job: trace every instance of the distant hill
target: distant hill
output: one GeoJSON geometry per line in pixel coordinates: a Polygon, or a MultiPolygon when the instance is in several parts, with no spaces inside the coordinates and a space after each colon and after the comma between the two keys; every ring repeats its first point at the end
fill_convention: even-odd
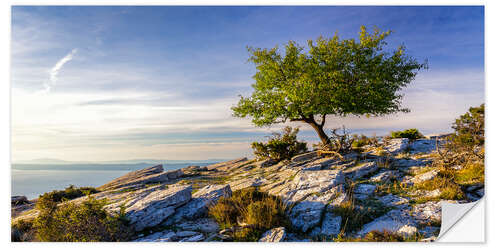
{"type": "Polygon", "coordinates": [[[41,159],[36,159],[24,161],[17,161],[12,164],[40,164],[47,165],[45,164],[61,165],[84,164],[150,164],[154,165],[163,164],[190,163],[211,163],[225,161],[228,159],[218,159],[196,160],[176,160],[144,159],[119,160],[115,161],[67,161],[58,159],[48,158],[39,158],[41,159]]]}

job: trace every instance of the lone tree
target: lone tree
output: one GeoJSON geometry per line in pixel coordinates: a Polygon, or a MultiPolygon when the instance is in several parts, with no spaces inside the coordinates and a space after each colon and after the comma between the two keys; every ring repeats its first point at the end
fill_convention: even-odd
{"type": "Polygon", "coordinates": [[[383,48],[386,44],[385,39],[392,31],[382,32],[376,27],[372,35],[368,33],[362,25],[358,42],[354,39],[340,40],[337,34],[327,40],[320,36],[315,43],[309,39],[307,50],[293,41],[286,44],[284,53],[279,52],[278,47],[270,49],[255,48],[247,47],[250,54],[249,60],[256,65],[255,83],[251,86],[255,89],[250,97],[240,97],[238,104],[232,107],[234,116],[243,118],[249,116],[253,118],[252,122],[257,126],[262,126],[289,121],[298,121],[307,123],[315,129],[323,144],[330,145],[330,140],[323,130],[327,115],[342,116],[353,115],[377,116],[399,112],[410,112],[405,108],[401,108],[401,100],[403,95],[398,92],[413,80],[420,69],[428,67],[426,63],[421,64],[415,59],[405,54],[405,47],[400,45],[396,51],[386,52],[383,48]]]}

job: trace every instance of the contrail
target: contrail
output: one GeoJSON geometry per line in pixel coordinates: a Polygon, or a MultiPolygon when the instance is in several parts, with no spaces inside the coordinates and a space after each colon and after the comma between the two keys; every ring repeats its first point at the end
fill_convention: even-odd
{"type": "Polygon", "coordinates": [[[49,73],[49,80],[44,83],[45,92],[49,92],[52,86],[56,84],[57,80],[57,75],[58,77],[59,72],[66,63],[73,59],[73,56],[77,53],[77,49],[75,48],[68,54],[57,62],[51,69],[49,73]]]}

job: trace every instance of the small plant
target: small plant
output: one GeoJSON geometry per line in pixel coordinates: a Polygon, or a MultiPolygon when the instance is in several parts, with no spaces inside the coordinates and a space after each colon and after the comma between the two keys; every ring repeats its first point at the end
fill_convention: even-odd
{"type": "Polygon", "coordinates": [[[83,187],[77,188],[73,185],[69,186],[63,190],[55,190],[50,192],[44,193],[45,194],[39,196],[39,198],[37,202],[44,202],[44,200],[49,200],[57,203],[65,200],[69,200],[84,196],[88,194],[93,194],[99,192],[99,191],[92,187],[83,187]]]}
{"type": "Polygon", "coordinates": [[[209,208],[209,213],[219,224],[223,228],[234,228],[232,236],[235,241],[257,241],[264,232],[272,228],[283,226],[290,228],[290,224],[285,214],[286,206],[279,197],[275,197],[259,191],[255,187],[234,191],[230,198],[222,198],[214,205],[209,208]]]}
{"type": "Polygon", "coordinates": [[[79,204],[68,202],[59,205],[55,202],[48,199],[39,202],[36,206],[40,213],[33,223],[33,226],[36,231],[36,236],[39,241],[72,242],[111,241],[127,241],[130,237],[132,232],[125,217],[123,208],[118,216],[113,216],[107,213],[104,209],[106,202],[105,200],[96,200],[88,195],[88,199],[79,204]]]}
{"type": "Polygon", "coordinates": [[[364,135],[359,135],[355,134],[351,137],[353,137],[352,147],[355,148],[360,148],[364,146],[370,145],[371,146],[379,146],[379,143],[377,137],[374,135],[373,137],[369,137],[364,135]]]}
{"type": "Polygon", "coordinates": [[[423,138],[423,135],[415,128],[411,128],[413,129],[407,129],[403,131],[392,131],[391,134],[391,138],[407,138],[411,140],[415,140],[418,139],[423,138]]]}
{"type": "Polygon", "coordinates": [[[303,153],[307,151],[307,143],[298,141],[297,136],[299,130],[298,128],[292,129],[294,128],[288,126],[283,129],[283,134],[277,133],[273,133],[273,134],[266,143],[256,142],[252,142],[252,148],[257,159],[261,160],[264,159],[271,159],[276,161],[280,161],[286,159],[290,159],[294,156],[298,154],[303,153]]]}
{"type": "Polygon", "coordinates": [[[21,219],[17,221],[12,223],[11,230],[11,241],[14,242],[20,242],[33,241],[35,237],[35,231],[33,227],[33,222],[31,221],[23,220],[21,219]]]}
{"type": "Polygon", "coordinates": [[[384,230],[385,231],[372,231],[368,233],[364,236],[359,238],[353,238],[349,237],[345,238],[340,236],[333,241],[340,242],[416,242],[424,238],[419,234],[410,235],[406,236],[392,232],[384,230]]]}

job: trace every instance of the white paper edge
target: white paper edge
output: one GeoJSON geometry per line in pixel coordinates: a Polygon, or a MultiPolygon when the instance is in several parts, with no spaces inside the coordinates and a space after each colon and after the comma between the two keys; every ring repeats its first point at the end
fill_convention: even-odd
{"type": "Polygon", "coordinates": [[[441,202],[442,210],[442,219],[440,233],[436,241],[439,242],[484,242],[485,239],[484,234],[484,202],[484,196],[483,198],[475,202],[460,204],[456,204],[445,202],[441,202]]]}

